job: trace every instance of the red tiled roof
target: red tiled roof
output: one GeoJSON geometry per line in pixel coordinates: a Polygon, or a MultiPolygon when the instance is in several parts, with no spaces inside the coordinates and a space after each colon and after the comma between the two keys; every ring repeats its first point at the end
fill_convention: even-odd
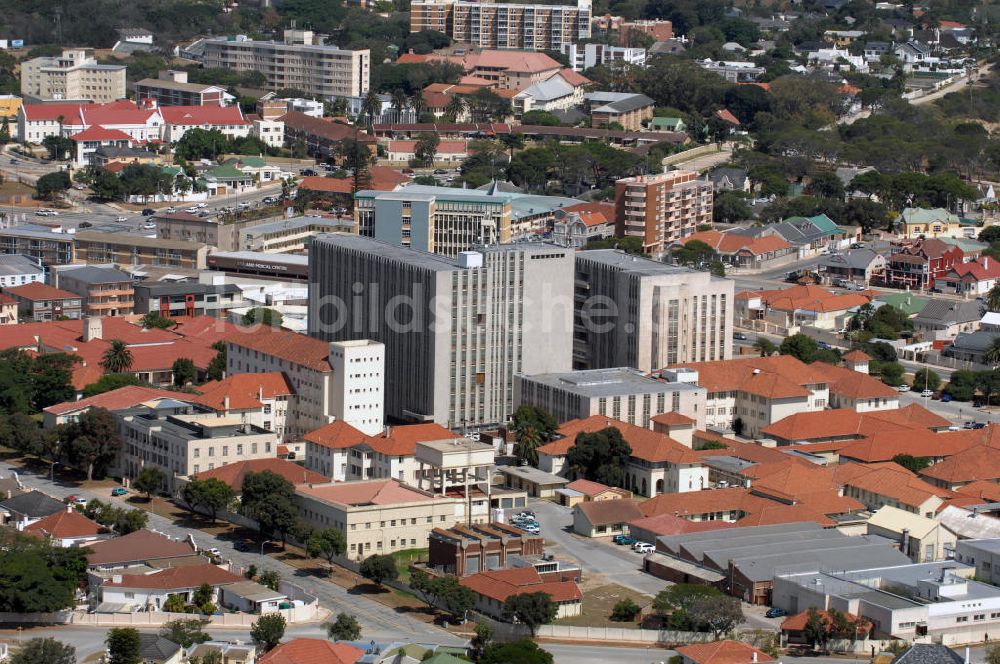
{"type": "Polygon", "coordinates": [[[364,441],[367,436],[362,432],[343,420],[337,420],[305,434],[303,437],[305,441],[332,449],[346,449],[364,441]]]}
{"type": "Polygon", "coordinates": [[[726,391],[741,391],[769,398],[807,397],[811,392],[805,387],[812,385],[826,385],[829,381],[828,377],[813,365],[808,365],[789,355],[780,355],[763,358],[753,357],[695,363],[676,364],[672,366],[689,368],[698,371],[698,383],[710,393],[726,391]]]}
{"type": "Polygon", "coordinates": [[[121,537],[87,545],[91,552],[87,557],[88,565],[110,565],[118,563],[127,563],[183,557],[195,554],[195,549],[189,542],[182,540],[174,540],[146,529],[142,529],[121,537]]]}
{"type": "Polygon", "coordinates": [[[946,276],[950,278],[963,278],[967,276],[971,276],[978,281],[986,281],[1000,278],[1000,261],[986,257],[981,257],[979,259],[965,263],[959,263],[952,267],[946,276]]]}
{"type": "Polygon", "coordinates": [[[123,140],[131,142],[133,140],[132,136],[120,130],[114,129],[108,129],[99,125],[92,125],[91,127],[71,136],[70,139],[78,142],[83,141],[96,141],[113,140],[118,141],[123,140]]]}
{"type": "Polygon", "coordinates": [[[5,292],[30,301],[36,301],[62,299],[81,299],[80,295],[39,282],[35,282],[21,286],[6,288],[5,292]]]}
{"type": "Polygon", "coordinates": [[[343,643],[335,643],[321,639],[298,638],[289,642],[280,644],[272,650],[263,655],[257,660],[257,664],[354,664],[365,654],[363,650],[343,643]]]}
{"type": "Polygon", "coordinates": [[[672,425],[692,425],[697,421],[678,412],[670,411],[671,412],[661,413],[650,418],[652,422],[669,426],[672,425]]]}
{"type": "Polygon", "coordinates": [[[859,293],[835,293],[814,285],[799,285],[784,289],[765,290],[753,292],[749,291],[745,292],[745,297],[759,297],[766,303],[769,308],[784,311],[804,310],[821,312],[844,311],[870,303],[872,297],[859,293]]]}
{"type": "Polygon", "coordinates": [[[67,509],[51,515],[24,528],[24,533],[46,536],[56,539],[92,537],[105,532],[104,528],[75,510],[67,509]]]}
{"type": "Polygon", "coordinates": [[[365,442],[369,444],[373,450],[391,456],[413,456],[415,452],[417,443],[439,440],[450,440],[457,437],[454,433],[440,425],[435,423],[424,423],[396,426],[391,428],[379,436],[368,437],[365,442]]]}
{"type": "Polygon", "coordinates": [[[164,106],[160,110],[165,122],[171,125],[246,125],[250,123],[244,117],[238,104],[230,106],[216,106],[212,105],[200,106],[164,106]]]}
{"type": "Polygon", "coordinates": [[[934,496],[944,499],[951,497],[952,491],[934,486],[918,478],[911,472],[894,463],[863,464],[847,463],[836,466],[835,475],[838,482],[846,486],[851,486],[870,493],[891,498],[908,507],[918,508],[934,496]]]}
{"type": "Polygon", "coordinates": [[[288,128],[314,135],[327,140],[336,141],[352,138],[364,143],[374,143],[376,139],[362,132],[358,128],[310,116],[297,111],[291,111],[278,118],[288,128]]]}
{"type": "Polygon", "coordinates": [[[123,387],[80,400],[64,402],[47,407],[43,411],[55,415],[60,415],[78,411],[83,409],[97,407],[112,411],[133,407],[139,404],[158,398],[175,398],[188,399],[189,395],[180,394],[176,392],[143,386],[136,385],[123,387]]]}
{"type": "Polygon", "coordinates": [[[1000,484],[995,483],[982,480],[977,480],[955,490],[956,494],[958,494],[972,498],[979,502],[1000,502],[1000,484]]]}
{"type": "Polygon", "coordinates": [[[729,640],[724,640],[709,643],[688,645],[677,648],[678,653],[698,664],[751,664],[751,662],[771,662],[776,660],[764,652],[744,642],[729,640]]]}
{"type": "Polygon", "coordinates": [[[715,112],[715,116],[719,118],[734,125],[740,125],[740,122],[736,116],[727,109],[721,109],[715,112]]]}
{"type": "Polygon", "coordinates": [[[294,394],[294,389],[285,374],[281,372],[235,374],[221,381],[210,381],[199,387],[200,395],[190,400],[218,411],[226,409],[226,399],[228,398],[228,408],[234,410],[259,408],[264,405],[259,399],[272,399],[278,396],[289,396],[294,394]]]}
{"type": "MultiPolygon", "coordinates": [[[[781,624],[780,628],[782,632],[792,631],[793,632],[803,631],[808,621],[811,610],[806,610],[797,614],[787,617],[781,624]]],[[[853,622],[859,618],[850,612],[843,612],[842,614],[848,621],[853,622]]],[[[823,618],[830,620],[830,614],[826,611],[815,611],[823,618]]],[[[859,635],[867,631],[859,624],[859,635]]],[[[834,627],[831,621],[827,626],[828,633],[834,627]]]]}
{"type": "Polygon", "coordinates": [[[579,73],[569,68],[563,68],[558,73],[566,82],[575,87],[585,86],[591,84],[591,80],[579,73]]]}
{"type": "Polygon", "coordinates": [[[61,104],[25,104],[21,106],[24,112],[26,118],[30,121],[56,121],[61,117],[68,122],[78,121],[81,114],[81,104],[65,103],[61,104]]]}
{"type": "Polygon", "coordinates": [[[544,581],[534,567],[524,567],[482,572],[460,579],[459,583],[480,595],[503,603],[510,596],[527,593],[543,592],[549,594],[552,600],[556,602],[582,601],[582,593],[574,581],[544,581]]]}
{"type": "Polygon", "coordinates": [[[886,462],[901,454],[908,454],[913,456],[938,458],[952,456],[974,445],[977,437],[971,431],[946,431],[938,433],[916,429],[909,430],[883,431],[875,432],[842,449],[840,453],[840,457],[866,463],[886,462]]]}
{"type": "Polygon", "coordinates": [[[433,500],[433,497],[409,487],[395,480],[382,480],[350,482],[334,484],[330,483],[319,485],[306,485],[298,487],[298,493],[329,502],[345,505],[393,505],[401,503],[420,502],[433,500]]]}
{"type": "Polygon", "coordinates": [[[643,513],[636,501],[629,499],[614,500],[590,501],[579,503],[573,508],[580,511],[592,525],[598,526],[625,523],[642,517],[643,513]]]}
{"type": "Polygon", "coordinates": [[[700,521],[692,521],[672,514],[665,513],[659,515],[640,518],[629,522],[630,528],[643,530],[653,533],[658,536],[669,536],[697,532],[703,532],[732,527],[736,524],[720,520],[700,521]]]}
{"type": "Polygon", "coordinates": [[[329,482],[329,478],[315,472],[308,470],[297,464],[283,459],[271,458],[238,461],[192,475],[193,479],[204,480],[212,478],[218,479],[239,492],[242,486],[244,478],[251,473],[257,473],[268,471],[282,477],[294,485],[312,483],[324,483],[329,482]]]}
{"type": "Polygon", "coordinates": [[[245,328],[224,338],[226,342],[277,357],[289,362],[323,372],[332,371],[329,361],[329,343],[301,334],[261,325],[257,329],[245,328]]]}
{"type": "Polygon", "coordinates": [[[830,410],[794,413],[761,429],[761,436],[776,438],[787,441],[806,441],[814,439],[834,438],[851,436],[858,438],[886,431],[901,430],[913,430],[909,424],[897,423],[877,416],[881,413],[892,411],[876,411],[868,413],[859,413],[852,409],[834,409],[830,410]]]}
{"type": "Polygon", "coordinates": [[[848,362],[858,363],[870,361],[872,359],[869,355],[858,349],[854,349],[846,353],[842,357],[842,359],[848,362]]]}
{"type": "Polygon", "coordinates": [[[583,479],[578,479],[566,485],[565,488],[577,491],[587,496],[593,497],[605,492],[622,492],[623,490],[605,485],[601,483],[583,479]]]}
{"type": "Polygon", "coordinates": [[[669,461],[676,464],[697,463],[701,458],[689,448],[664,434],[596,414],[587,418],[572,420],[563,424],[556,432],[563,437],[538,448],[538,452],[552,456],[563,456],[575,443],[576,437],[582,433],[593,433],[610,427],[618,429],[631,448],[633,457],[651,462],[669,461]]]}
{"type": "Polygon", "coordinates": [[[115,588],[133,588],[166,590],[196,588],[204,584],[215,587],[245,581],[244,577],[230,572],[210,563],[195,565],[188,565],[168,568],[147,574],[124,574],[119,582],[108,580],[103,583],[102,587],[115,588]]]}
{"type": "Polygon", "coordinates": [[[304,176],[298,184],[298,188],[303,190],[316,191],[326,193],[345,194],[349,195],[353,193],[353,180],[345,178],[338,178],[322,176],[304,176]]]}
{"type": "Polygon", "coordinates": [[[982,480],[995,482],[1000,479],[1000,449],[984,444],[976,445],[949,457],[920,471],[919,476],[950,485],[969,483],[982,480]]]}
{"type": "Polygon", "coordinates": [[[711,230],[698,232],[679,240],[683,245],[691,241],[697,240],[709,245],[721,254],[730,255],[743,251],[756,255],[787,249],[791,249],[791,245],[779,235],[756,237],[731,233],[722,233],[718,231],[711,230]]]}

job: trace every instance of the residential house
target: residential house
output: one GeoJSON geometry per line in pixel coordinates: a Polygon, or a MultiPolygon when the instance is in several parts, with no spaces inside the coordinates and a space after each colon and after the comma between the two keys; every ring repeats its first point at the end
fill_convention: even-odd
{"type": "Polygon", "coordinates": [[[139,653],[143,664],[180,664],[184,663],[185,650],[182,646],[158,634],[146,633],[140,633],[140,644],[139,653]]]}
{"type": "Polygon", "coordinates": [[[740,292],[736,299],[736,317],[753,326],[755,321],[764,321],[785,329],[806,325],[829,330],[842,330],[859,308],[871,302],[869,294],[833,292],[814,285],[801,285],[782,289],[740,292]]]}
{"type": "Polygon", "coordinates": [[[593,501],[578,503],[573,509],[573,529],[576,534],[589,538],[614,536],[628,533],[628,523],[642,517],[643,513],[636,502],[630,499],[593,501]]]}
{"type": "Polygon", "coordinates": [[[549,111],[566,110],[580,105],[584,100],[583,87],[570,84],[561,74],[555,74],[551,78],[535,83],[517,93],[513,98],[514,111],[519,117],[532,110],[549,111]]]}
{"type": "MultiPolygon", "coordinates": [[[[709,172],[708,178],[714,185],[716,192],[721,192],[734,191],[746,193],[750,193],[751,189],[751,183],[746,171],[743,169],[731,167],[718,167],[709,172]]],[[[654,121],[661,118],[653,118],[654,121]]]]}
{"type": "Polygon", "coordinates": [[[796,258],[797,252],[793,246],[781,237],[776,235],[756,237],[734,233],[727,233],[711,230],[696,232],[675,242],[671,245],[676,248],[695,240],[706,243],[715,250],[720,260],[732,269],[750,271],[772,269],[796,258]]]}
{"type": "Polygon", "coordinates": [[[965,237],[964,231],[957,216],[942,208],[929,209],[917,208],[905,208],[897,220],[899,228],[899,235],[905,238],[965,237]]]}
{"type": "Polygon", "coordinates": [[[867,521],[868,535],[878,535],[897,542],[902,553],[906,554],[914,563],[921,563],[954,558],[957,536],[941,523],[932,518],[909,512],[886,504],[877,510],[867,521]]]}
{"type": "Polygon", "coordinates": [[[49,540],[53,545],[65,548],[86,546],[90,543],[113,537],[107,529],[78,512],[73,505],[67,505],[64,509],[32,523],[23,529],[24,533],[38,536],[49,540]]]}
{"type": "Polygon", "coordinates": [[[825,256],[820,260],[819,268],[834,285],[844,285],[847,281],[866,286],[873,282],[880,282],[885,279],[886,267],[886,260],[883,255],[867,248],[859,248],[825,256]]]}
{"type": "Polygon", "coordinates": [[[886,277],[886,285],[896,288],[915,290],[929,290],[935,287],[937,279],[947,274],[953,268],[963,262],[964,253],[962,249],[948,244],[938,239],[926,239],[892,245],[891,252],[887,262],[886,277]]]}
{"type": "Polygon", "coordinates": [[[538,468],[551,474],[572,476],[573,472],[566,460],[569,449],[575,445],[576,437],[582,433],[593,433],[609,428],[616,428],[631,447],[632,453],[625,466],[625,481],[628,489],[640,496],[653,496],[663,493],[698,491],[708,486],[708,471],[701,462],[700,456],[688,447],[666,435],[604,416],[596,415],[583,419],[574,420],[564,423],[557,431],[558,439],[537,448],[539,459],[538,468]]]}
{"type": "Polygon", "coordinates": [[[596,502],[610,500],[626,500],[631,498],[631,492],[617,487],[612,487],[593,481],[581,479],[569,483],[562,488],[556,491],[560,504],[571,508],[583,502],[596,502]]]}
{"type": "Polygon", "coordinates": [[[677,651],[681,659],[681,664],[755,664],[775,661],[774,658],[748,643],[728,639],[709,643],[688,645],[677,648],[677,651]]]}
{"type": "Polygon", "coordinates": [[[541,574],[533,567],[523,567],[503,570],[486,571],[461,578],[458,582],[476,594],[476,609],[482,613],[498,619],[503,616],[503,608],[507,598],[515,595],[539,592],[546,593],[557,606],[556,618],[581,615],[582,609],[582,594],[575,580],[565,580],[559,572],[541,574]]]}
{"type": "Polygon", "coordinates": [[[83,299],[80,295],[39,282],[24,285],[4,288],[4,293],[14,298],[17,302],[19,316],[23,322],[34,322],[51,321],[64,318],[69,319],[79,319],[82,315],[82,303],[83,299]]]}
{"type": "Polygon", "coordinates": [[[45,273],[41,265],[36,261],[26,256],[15,254],[0,254],[0,288],[7,289],[34,283],[44,283],[45,273]]]}
{"type": "Polygon", "coordinates": [[[962,361],[983,365],[992,365],[986,359],[987,354],[994,342],[1000,335],[996,330],[980,330],[975,332],[965,333],[958,333],[951,343],[942,349],[942,355],[962,361]]]}
{"type": "Polygon", "coordinates": [[[553,214],[555,219],[551,236],[553,241],[569,247],[579,248],[584,247],[590,241],[613,237],[615,228],[615,210],[613,205],[598,203],[583,203],[555,210],[553,214]]]}
{"type": "Polygon", "coordinates": [[[952,293],[969,297],[976,297],[984,295],[990,291],[1000,278],[1000,262],[987,256],[981,256],[977,259],[969,262],[955,264],[949,271],[937,280],[938,286],[943,292],[952,293]]]}
{"type": "Polygon", "coordinates": [[[107,574],[138,567],[177,568],[204,563],[206,559],[198,554],[198,549],[191,536],[181,539],[173,539],[163,534],[146,529],[142,529],[126,535],[88,545],[90,551],[87,555],[88,569],[94,574],[107,574]]]}
{"type": "Polygon", "coordinates": [[[933,299],[913,318],[914,329],[923,339],[935,341],[953,339],[960,333],[969,333],[977,330],[984,312],[982,303],[975,301],[961,301],[933,299]]]}
{"type": "Polygon", "coordinates": [[[66,508],[65,504],[37,490],[33,490],[28,492],[10,496],[0,502],[0,514],[3,518],[4,524],[16,529],[21,530],[54,514],[65,512],[66,508]]]}
{"type": "Polygon", "coordinates": [[[356,664],[366,652],[362,649],[343,643],[335,643],[322,639],[296,638],[290,641],[280,644],[273,649],[263,654],[256,660],[256,664],[301,664],[305,662],[315,662],[325,664],[356,664]]]}
{"type": "Polygon", "coordinates": [[[149,573],[129,574],[125,573],[112,575],[100,584],[98,598],[101,603],[124,605],[138,611],[160,611],[169,597],[177,595],[182,597],[186,603],[191,602],[194,594],[202,585],[206,584],[212,587],[211,601],[216,602],[219,597],[219,587],[243,581],[244,577],[210,563],[163,568],[149,573]]]}

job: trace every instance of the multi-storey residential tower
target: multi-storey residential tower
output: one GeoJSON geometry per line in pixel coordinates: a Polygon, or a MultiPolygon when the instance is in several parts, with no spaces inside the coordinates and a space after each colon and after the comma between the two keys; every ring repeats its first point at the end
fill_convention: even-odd
{"type": "Polygon", "coordinates": [[[687,171],[672,171],[665,173],[624,178],[616,182],[615,196],[617,235],[641,237],[646,252],[656,254],[662,252],[672,242],[695,233],[699,225],[712,223],[713,195],[713,184],[709,181],[700,179],[698,173],[687,171]]]}

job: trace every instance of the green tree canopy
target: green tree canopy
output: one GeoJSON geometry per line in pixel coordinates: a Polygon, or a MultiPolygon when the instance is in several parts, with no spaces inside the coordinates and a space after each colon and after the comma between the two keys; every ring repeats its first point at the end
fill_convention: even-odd
{"type": "Polygon", "coordinates": [[[141,664],[142,660],[141,651],[141,639],[139,631],[134,628],[112,628],[107,632],[106,641],[108,656],[108,664],[141,664]]]}
{"type": "Polygon", "coordinates": [[[626,479],[624,468],[633,450],[617,428],[609,427],[603,430],[591,433],[579,432],[567,455],[567,463],[583,478],[602,483],[610,486],[626,488],[626,479]]]}
{"type": "Polygon", "coordinates": [[[148,501],[151,501],[152,494],[161,490],[166,480],[166,474],[162,469],[156,466],[144,466],[135,477],[132,481],[132,487],[136,490],[146,495],[148,501]]]}
{"type": "Polygon", "coordinates": [[[276,310],[264,307],[256,307],[249,310],[243,317],[243,325],[250,326],[260,324],[272,327],[280,327],[283,321],[282,315],[276,310]]]}
{"type": "Polygon", "coordinates": [[[483,653],[478,660],[479,664],[553,664],[554,660],[552,654],[544,650],[529,638],[517,641],[504,643],[490,643],[483,649],[483,653]]]}
{"type": "Polygon", "coordinates": [[[92,481],[95,471],[102,475],[107,465],[117,456],[122,444],[122,440],[113,415],[104,408],[94,407],[81,414],[76,422],[65,425],[63,436],[67,443],[69,458],[80,467],[86,469],[87,479],[92,481]]]}
{"type": "Polygon", "coordinates": [[[295,488],[287,479],[269,471],[258,473],[248,473],[244,478],[242,486],[240,512],[257,522],[261,534],[266,538],[278,533],[284,545],[288,534],[292,533],[300,524],[299,512],[295,500],[295,488]]]}
{"type": "Polygon", "coordinates": [[[363,578],[373,581],[376,585],[382,586],[385,581],[395,580],[398,576],[398,569],[394,558],[390,555],[373,555],[364,559],[360,566],[359,572],[363,578]]]}
{"type": "Polygon", "coordinates": [[[46,200],[52,200],[62,193],[69,189],[72,183],[68,174],[64,170],[44,175],[38,178],[36,182],[36,192],[39,198],[46,200]]]}
{"type": "Polygon", "coordinates": [[[343,532],[336,528],[328,528],[315,531],[309,538],[306,545],[307,553],[311,556],[325,559],[331,566],[336,558],[343,555],[346,550],[346,540],[343,532]]]}
{"type": "Polygon", "coordinates": [[[927,457],[918,457],[908,454],[899,454],[892,458],[893,462],[909,470],[915,474],[931,465],[931,459],[927,457]]]}
{"type": "Polygon", "coordinates": [[[558,612],[558,605],[554,602],[549,594],[542,592],[522,593],[508,597],[504,603],[502,610],[503,619],[511,622],[516,621],[527,626],[531,632],[533,639],[539,626],[551,623],[555,618],[558,612]]]}
{"type": "Polygon", "coordinates": [[[286,627],[286,620],[281,614],[273,613],[264,615],[257,619],[251,626],[250,635],[253,642],[257,645],[259,649],[266,653],[275,648],[280,642],[284,635],[286,627]]]}
{"type": "Polygon", "coordinates": [[[203,630],[210,624],[209,618],[193,618],[189,619],[176,619],[164,623],[160,630],[159,635],[186,648],[190,648],[195,645],[209,641],[211,636],[203,630]]]}
{"type": "Polygon", "coordinates": [[[172,365],[172,371],[174,380],[174,384],[180,387],[197,382],[197,369],[193,361],[188,358],[177,358],[172,365]]]}
{"type": "Polygon", "coordinates": [[[337,641],[355,641],[361,638],[361,628],[356,618],[352,615],[342,612],[336,616],[334,621],[326,625],[328,637],[337,641]]]}
{"type": "Polygon", "coordinates": [[[215,477],[204,479],[193,479],[186,484],[182,490],[181,495],[183,500],[189,507],[193,511],[200,508],[207,512],[214,523],[217,519],[218,513],[228,507],[236,497],[236,493],[229,485],[215,477]]]}
{"type": "Polygon", "coordinates": [[[86,386],[83,391],[83,397],[86,398],[121,388],[122,387],[135,385],[152,386],[131,374],[106,374],[97,381],[86,386]]]}
{"type": "Polygon", "coordinates": [[[9,661],[9,664],[76,664],[77,660],[75,648],[50,637],[37,637],[29,640],[15,652],[9,661]]]}

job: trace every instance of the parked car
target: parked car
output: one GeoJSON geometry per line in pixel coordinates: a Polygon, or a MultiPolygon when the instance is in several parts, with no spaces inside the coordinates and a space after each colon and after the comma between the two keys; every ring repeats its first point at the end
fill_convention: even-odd
{"type": "Polygon", "coordinates": [[[309,177],[310,176],[317,176],[318,172],[313,169],[305,169],[301,171],[301,175],[309,177]]]}
{"type": "Polygon", "coordinates": [[[743,341],[748,340],[748,336],[744,333],[740,332],[734,332],[733,337],[734,339],[743,341]]]}
{"type": "Polygon", "coordinates": [[[444,169],[434,169],[432,174],[439,175],[444,175],[448,174],[448,171],[444,169]]]}
{"type": "Polygon", "coordinates": [[[954,399],[953,398],[951,394],[947,393],[942,393],[941,397],[941,401],[945,403],[950,402],[954,399]]]}
{"type": "Polygon", "coordinates": [[[898,391],[902,393],[910,391],[910,386],[906,384],[902,384],[897,387],[898,391]]]}
{"type": "Polygon", "coordinates": [[[215,547],[211,547],[213,548],[205,549],[204,551],[214,557],[217,557],[221,556],[221,550],[215,547]]]}
{"type": "Polygon", "coordinates": [[[768,618],[775,618],[787,616],[787,612],[783,609],[776,607],[772,607],[764,614],[768,618]]]}
{"type": "Polygon", "coordinates": [[[921,392],[921,397],[927,398],[929,397],[933,397],[934,395],[934,391],[932,390],[926,389],[922,391],[921,392]]]}
{"type": "Polygon", "coordinates": [[[148,208],[146,208],[142,210],[142,216],[153,216],[156,212],[154,209],[148,208]]]}
{"type": "Polygon", "coordinates": [[[128,494],[128,490],[122,487],[115,487],[111,492],[111,496],[115,497],[127,495],[128,494]]]}
{"type": "Polygon", "coordinates": [[[649,543],[645,542],[636,542],[633,546],[633,550],[637,552],[642,554],[651,553],[655,551],[655,546],[649,543]]]}
{"type": "Polygon", "coordinates": [[[84,498],[79,496],[72,495],[67,498],[67,503],[75,505],[86,505],[88,501],[84,498]]]}
{"type": "Polygon", "coordinates": [[[637,539],[626,535],[621,534],[613,536],[612,540],[615,544],[622,545],[628,545],[630,546],[636,543],[637,539]]]}
{"type": "Polygon", "coordinates": [[[127,220],[128,220],[126,216],[118,216],[116,219],[117,222],[127,222],[127,220]]]}
{"type": "Polygon", "coordinates": [[[173,207],[169,207],[165,209],[164,212],[169,213],[176,213],[177,211],[177,209],[173,207]]]}

